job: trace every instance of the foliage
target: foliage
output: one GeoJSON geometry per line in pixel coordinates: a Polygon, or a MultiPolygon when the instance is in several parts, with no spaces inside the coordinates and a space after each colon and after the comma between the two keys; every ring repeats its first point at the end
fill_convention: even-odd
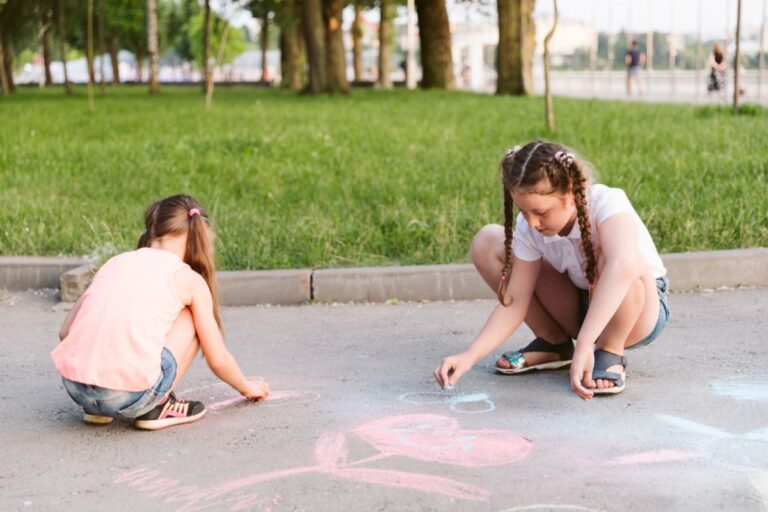
{"type": "MultiPolygon", "coordinates": [[[[188,39],[190,42],[190,51],[197,65],[202,67],[203,52],[202,43],[202,36],[204,20],[203,13],[199,13],[191,18],[188,27],[188,39]]],[[[242,31],[236,29],[232,30],[231,26],[226,39],[226,44],[223,55],[223,62],[217,62],[216,65],[230,62],[244,51],[246,47],[245,38],[242,31]]],[[[211,14],[211,27],[210,40],[211,58],[217,58],[222,37],[225,29],[229,23],[212,11],[211,14]]]]}
{"type": "MultiPolygon", "coordinates": [[[[110,254],[133,247],[142,229],[142,212],[152,200],[177,192],[191,192],[209,209],[217,234],[219,261],[224,268],[344,267],[348,266],[466,262],[472,235],[484,224],[503,220],[497,163],[507,147],[545,136],[542,99],[483,95],[441,91],[355,90],[350,97],[308,97],[289,92],[241,87],[219,89],[214,109],[206,113],[197,87],[165,87],[162,97],[149,98],[144,87],[124,86],[102,98],[95,113],[88,113],[82,87],[70,98],[55,90],[24,89],[2,101],[3,121],[0,127],[0,255],[110,254]]],[[[558,139],[591,161],[603,183],[624,188],[663,252],[768,246],[768,150],[764,115],[698,117],[698,106],[558,99],[558,139]]]]}

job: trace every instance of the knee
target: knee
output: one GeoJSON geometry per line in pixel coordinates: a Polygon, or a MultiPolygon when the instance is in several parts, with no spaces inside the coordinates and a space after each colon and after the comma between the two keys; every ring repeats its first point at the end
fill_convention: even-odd
{"type": "Polygon", "coordinates": [[[480,263],[486,261],[491,256],[496,256],[500,248],[503,248],[505,236],[503,226],[496,224],[489,224],[482,227],[477,233],[472,241],[471,250],[471,257],[476,266],[480,263]]]}

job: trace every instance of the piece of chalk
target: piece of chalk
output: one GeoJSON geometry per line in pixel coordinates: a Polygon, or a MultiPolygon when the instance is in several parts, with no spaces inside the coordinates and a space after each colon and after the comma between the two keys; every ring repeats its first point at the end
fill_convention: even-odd
{"type": "Polygon", "coordinates": [[[453,390],[454,388],[455,387],[449,384],[443,387],[444,390],[453,390]]]}

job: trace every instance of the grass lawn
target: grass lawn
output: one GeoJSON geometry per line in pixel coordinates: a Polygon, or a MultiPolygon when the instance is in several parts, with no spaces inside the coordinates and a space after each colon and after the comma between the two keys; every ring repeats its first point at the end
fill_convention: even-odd
{"type": "MultiPolygon", "coordinates": [[[[358,266],[466,262],[472,234],[485,223],[503,221],[497,162],[507,147],[546,135],[542,98],[497,97],[456,92],[355,90],[350,97],[308,97],[280,91],[248,88],[217,88],[212,111],[204,111],[204,98],[197,87],[164,88],[160,97],[148,97],[145,88],[123,86],[96,98],[96,112],[89,113],[83,87],[67,99],[58,87],[50,90],[22,89],[10,98],[0,98],[0,255],[88,255],[103,258],[133,247],[143,229],[142,214],[149,202],[180,191],[194,195],[207,207],[217,232],[218,266],[225,269],[358,266]]],[[[734,116],[694,106],[554,99],[559,132],[553,138],[571,147],[594,164],[600,182],[624,188],[651,232],[661,252],[768,246],[768,115],[734,116]]]]}

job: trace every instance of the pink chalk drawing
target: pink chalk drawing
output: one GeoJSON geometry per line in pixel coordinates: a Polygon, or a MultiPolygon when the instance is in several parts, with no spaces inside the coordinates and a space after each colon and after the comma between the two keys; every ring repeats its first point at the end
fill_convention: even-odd
{"type": "MultiPolygon", "coordinates": [[[[277,402],[293,401],[298,402],[303,402],[316,400],[320,395],[316,393],[295,391],[276,391],[270,393],[265,401],[256,402],[271,405],[277,402]]],[[[206,405],[206,409],[214,411],[239,403],[248,402],[243,396],[237,396],[222,400],[206,405]]]]}
{"type": "Polygon", "coordinates": [[[231,503],[243,511],[252,500],[259,500],[258,495],[238,496],[240,492],[256,484],[311,473],[323,474],[333,478],[406,489],[464,500],[486,501],[491,493],[487,489],[442,476],[360,466],[394,457],[403,457],[441,464],[447,464],[471,468],[511,464],[526,457],[533,447],[530,441],[509,431],[488,429],[478,430],[463,430],[455,418],[426,414],[394,416],[371,421],[348,432],[330,432],[320,436],[315,444],[313,465],[255,474],[226,482],[207,489],[181,485],[178,480],[172,480],[177,491],[158,494],[154,485],[160,478],[159,472],[142,468],[118,476],[114,483],[124,483],[148,493],[152,497],[164,497],[165,502],[186,501],[176,512],[191,512],[231,503]],[[364,441],[376,450],[376,454],[352,461],[348,460],[348,441],[356,437],[364,441]]]}
{"type": "MultiPolygon", "coordinates": [[[[247,402],[247,400],[241,396],[233,396],[233,391],[229,386],[221,382],[216,382],[211,384],[190,388],[179,393],[180,396],[194,396],[196,400],[201,400],[206,404],[206,408],[210,411],[217,411],[228,407],[247,402]]],[[[266,400],[257,402],[260,407],[266,407],[286,404],[289,403],[303,403],[315,401],[320,398],[320,394],[315,392],[291,390],[282,390],[278,391],[272,391],[266,400]]],[[[261,377],[256,376],[246,377],[250,380],[260,380],[261,377]]]]}
{"type": "Polygon", "coordinates": [[[678,450],[659,450],[657,451],[649,451],[630,454],[615,458],[606,462],[607,465],[618,465],[641,464],[688,460],[695,458],[702,457],[703,453],[678,450]]]}

